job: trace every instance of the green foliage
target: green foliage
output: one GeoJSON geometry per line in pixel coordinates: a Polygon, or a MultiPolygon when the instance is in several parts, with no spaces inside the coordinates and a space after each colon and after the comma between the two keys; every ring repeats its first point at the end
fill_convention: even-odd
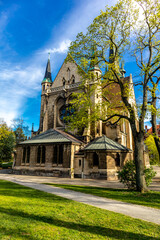
{"type": "MultiPolygon", "coordinates": [[[[126,187],[131,190],[136,190],[136,169],[134,161],[128,161],[124,166],[122,170],[120,171],[118,171],[118,177],[121,183],[122,182],[126,187]]],[[[145,168],[144,173],[147,187],[149,186],[152,181],[152,179],[156,174],[156,172],[154,172],[152,167],[148,168],[145,168]]]]}
{"type": "Polygon", "coordinates": [[[14,131],[16,139],[16,145],[20,142],[21,142],[27,139],[27,138],[24,133],[23,129],[20,127],[19,127],[15,130],[14,131]]]}
{"type": "MultiPolygon", "coordinates": [[[[134,97],[130,89],[130,85],[126,86],[127,82],[123,82],[123,79],[120,66],[126,53],[132,57],[134,56],[135,62],[139,69],[139,75],[143,78],[142,83],[136,83],[140,86],[143,86],[144,90],[141,88],[142,92],[146,93],[150,77],[155,75],[159,69],[160,55],[159,33],[160,29],[159,13],[160,5],[158,0],[144,0],[119,0],[114,6],[106,7],[105,11],[101,11],[101,14],[95,18],[88,28],[85,34],[81,32],[77,35],[76,40],[72,42],[69,51],[69,56],[68,60],[75,61],[79,64],[79,73],[81,74],[83,81],[83,88],[85,89],[87,84],[90,85],[92,81],[92,77],[91,77],[93,66],[95,67],[99,66],[102,72],[100,78],[101,78],[103,102],[106,96],[108,97],[106,93],[107,89],[103,87],[114,83],[120,87],[118,91],[122,101],[120,100],[111,102],[109,98],[104,107],[102,102],[100,108],[104,114],[97,116],[96,109],[98,104],[92,105],[92,111],[90,111],[91,102],[87,102],[88,98],[87,99],[85,109],[83,106],[85,99],[83,95],[83,101],[77,97],[77,102],[72,103],[77,111],[77,106],[83,109],[76,112],[79,114],[79,118],[72,121],[71,116],[68,119],[72,128],[74,129],[76,121],[78,126],[84,126],[84,125],[92,122],[92,115],[94,120],[98,117],[102,120],[117,113],[115,109],[123,106],[123,111],[120,115],[124,115],[124,112],[130,115],[130,120],[136,121],[136,104],[132,107],[129,102],[129,97],[134,97]],[[90,117],[85,113],[89,110],[90,117]],[[102,108],[107,108],[107,114],[102,108]],[[111,50],[109,57],[109,49],[111,50]]],[[[141,99],[140,108],[140,119],[144,120],[146,114],[147,104],[147,98],[143,99],[144,95],[141,99]]],[[[117,121],[116,116],[113,120],[117,121]]]]}
{"type": "Polygon", "coordinates": [[[13,132],[10,128],[8,128],[6,124],[0,124],[0,162],[5,162],[11,160],[12,156],[13,149],[15,144],[15,136],[13,132]]]}
{"type": "Polygon", "coordinates": [[[13,161],[9,162],[5,162],[1,164],[1,167],[4,169],[11,168],[13,164],[13,161]]]}
{"type": "Polygon", "coordinates": [[[153,167],[149,167],[151,168],[145,168],[144,172],[145,174],[145,178],[147,186],[149,186],[152,181],[152,178],[155,177],[156,173],[153,169],[153,167]]]}
{"type": "Polygon", "coordinates": [[[14,133],[15,133],[16,141],[16,145],[21,142],[27,139],[27,136],[30,135],[29,127],[24,125],[24,120],[19,118],[15,119],[14,118],[12,122],[14,133]]]}
{"type": "Polygon", "coordinates": [[[154,137],[151,135],[150,135],[146,138],[145,143],[147,146],[149,152],[150,164],[155,165],[155,164],[159,164],[160,158],[159,160],[159,155],[155,144],[154,137]]]}

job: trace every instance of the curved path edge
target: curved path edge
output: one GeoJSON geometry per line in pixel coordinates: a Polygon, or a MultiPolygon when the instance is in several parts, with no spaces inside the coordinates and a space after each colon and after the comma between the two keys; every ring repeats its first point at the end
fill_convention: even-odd
{"type": "Polygon", "coordinates": [[[76,201],[82,203],[86,204],[103,209],[119,213],[135,218],[139,219],[158,224],[160,224],[160,210],[152,208],[139,205],[132,204],[115,200],[110,199],[91,195],[92,194],[87,194],[64,189],[62,188],[37,183],[33,181],[24,181],[20,179],[7,175],[0,175],[0,179],[9,181],[28,187],[38,190],[53,194],[61,197],[76,201]]]}

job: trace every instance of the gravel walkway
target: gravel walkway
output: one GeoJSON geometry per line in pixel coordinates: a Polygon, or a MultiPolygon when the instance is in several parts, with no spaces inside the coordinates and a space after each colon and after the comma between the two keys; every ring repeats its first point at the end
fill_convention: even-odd
{"type": "Polygon", "coordinates": [[[158,224],[160,224],[160,210],[152,208],[123,202],[110,199],[104,198],[82,193],[64,189],[52,186],[37,183],[34,176],[33,180],[31,176],[28,182],[27,179],[20,178],[22,177],[18,175],[0,174],[0,179],[7,180],[22,185],[53,194],[69,199],[79,202],[111,211],[124,214],[134,218],[136,218],[151,222],[158,224]]]}

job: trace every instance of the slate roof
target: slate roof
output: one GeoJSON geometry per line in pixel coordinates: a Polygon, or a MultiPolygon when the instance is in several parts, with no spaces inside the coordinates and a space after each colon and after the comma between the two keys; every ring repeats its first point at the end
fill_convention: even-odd
{"type": "Polygon", "coordinates": [[[71,135],[59,130],[55,129],[50,129],[46,131],[36,136],[35,136],[29,140],[27,140],[19,143],[22,144],[32,144],[49,143],[75,143],[82,144],[82,142],[76,138],[72,136],[71,135]]]}
{"type": "Polygon", "coordinates": [[[116,150],[120,151],[124,151],[126,152],[131,151],[131,150],[120,144],[108,138],[104,135],[101,137],[96,138],[96,139],[85,146],[83,150],[85,151],[86,150],[109,150],[118,151],[116,150]]]}
{"type": "Polygon", "coordinates": [[[48,60],[45,73],[44,78],[42,82],[42,83],[47,82],[53,83],[52,82],[51,69],[50,63],[50,59],[48,59],[48,60]]]}

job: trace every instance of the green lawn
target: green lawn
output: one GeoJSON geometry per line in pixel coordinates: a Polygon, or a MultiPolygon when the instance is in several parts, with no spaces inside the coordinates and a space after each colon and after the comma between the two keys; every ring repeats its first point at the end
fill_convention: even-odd
{"type": "Polygon", "coordinates": [[[16,184],[4,181],[0,181],[0,239],[5,240],[17,240],[21,239],[26,240],[37,240],[66,239],[70,240],[89,239],[124,239],[155,240],[160,239],[160,225],[158,225],[135,219],[126,216],[79,203],[26,187],[16,184]]]}
{"type": "Polygon", "coordinates": [[[52,185],[75,191],[91,194],[102,197],[118,200],[130,203],[142,205],[150,207],[159,208],[160,210],[160,192],[152,191],[145,193],[141,193],[124,189],[120,189],[102,188],[97,187],[81,186],[73,185],[55,184],[47,183],[48,185],[52,185]]]}

